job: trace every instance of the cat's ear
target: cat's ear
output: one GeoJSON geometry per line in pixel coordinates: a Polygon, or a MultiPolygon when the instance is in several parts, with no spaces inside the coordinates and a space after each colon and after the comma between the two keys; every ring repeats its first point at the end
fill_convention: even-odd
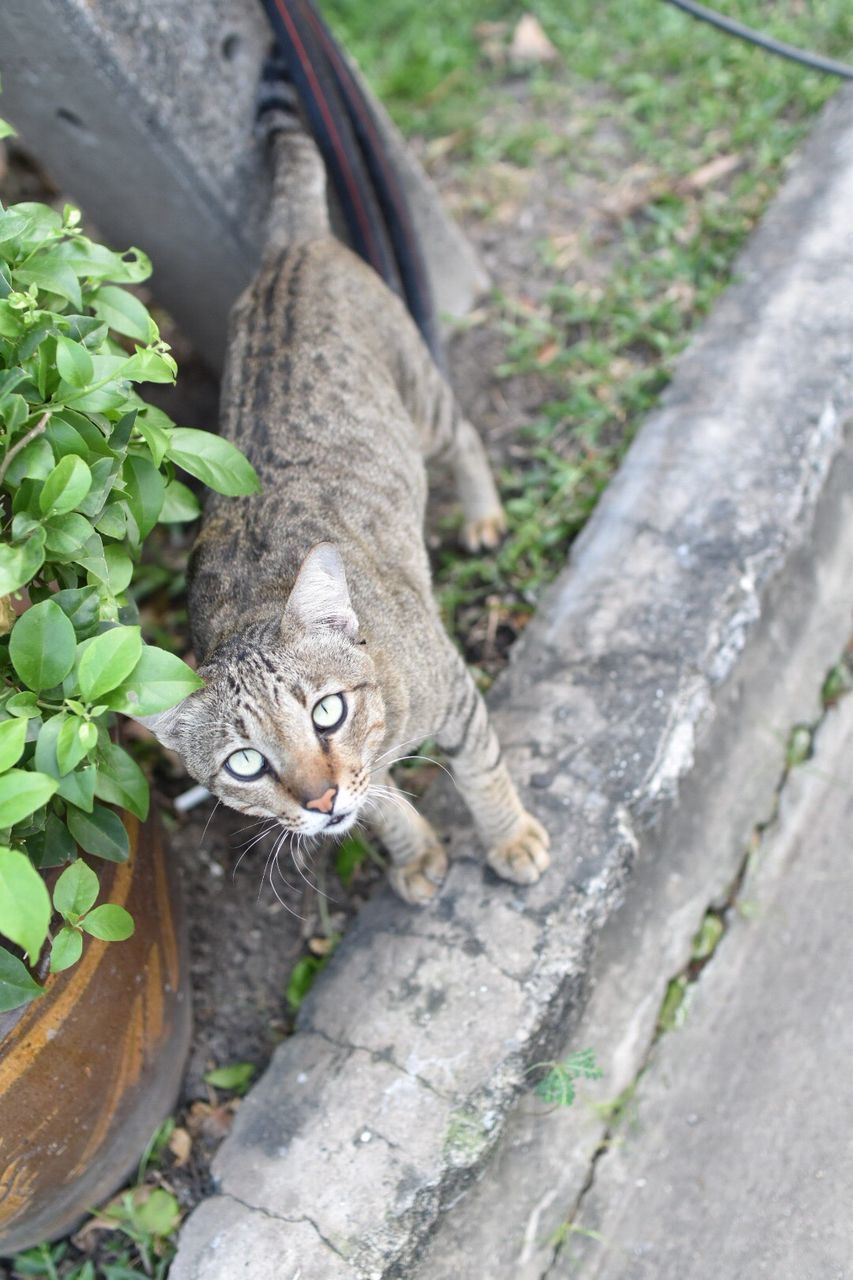
{"type": "Polygon", "coordinates": [[[189,697],[174,707],[162,712],[148,715],[130,717],[153,733],[162,746],[170,750],[181,751],[182,743],[182,736],[181,713],[189,699],[189,697]]]}
{"type": "Polygon", "coordinates": [[[358,622],[351,603],[342,559],[336,547],[332,543],[324,542],[316,545],[306,555],[286,605],[285,620],[305,628],[328,627],[341,631],[354,641],[358,631],[358,622]]]}

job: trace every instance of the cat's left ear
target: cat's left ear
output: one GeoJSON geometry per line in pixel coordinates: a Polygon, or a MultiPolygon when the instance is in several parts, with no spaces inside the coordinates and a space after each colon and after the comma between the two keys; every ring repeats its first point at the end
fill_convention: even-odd
{"type": "Polygon", "coordinates": [[[324,542],[314,546],[305,557],[285,608],[285,619],[308,629],[324,626],[341,631],[350,639],[355,640],[358,630],[358,622],[351,603],[342,559],[336,547],[332,543],[324,542]]]}
{"type": "Polygon", "coordinates": [[[148,715],[137,716],[133,715],[129,717],[145,727],[154,735],[163,747],[180,752],[182,748],[183,729],[181,713],[189,701],[188,697],[176,706],[165,711],[148,715]]]}

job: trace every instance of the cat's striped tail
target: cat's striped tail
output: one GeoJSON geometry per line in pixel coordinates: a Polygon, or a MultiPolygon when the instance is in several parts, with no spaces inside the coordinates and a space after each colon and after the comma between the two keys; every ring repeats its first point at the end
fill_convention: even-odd
{"type": "Polygon", "coordinates": [[[346,222],[351,246],[373,267],[393,290],[402,295],[437,363],[443,368],[444,359],[428,276],[402,184],[386,148],[370,102],[345,57],[310,0],[261,0],[272,24],[284,63],[322,157],[346,222]]]}

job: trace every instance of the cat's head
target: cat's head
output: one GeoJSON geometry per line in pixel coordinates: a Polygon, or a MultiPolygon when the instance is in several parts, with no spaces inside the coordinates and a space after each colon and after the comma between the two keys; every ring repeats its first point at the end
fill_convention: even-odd
{"type": "Polygon", "coordinates": [[[358,640],[358,623],[351,604],[341,557],[333,545],[321,542],[308,553],[281,616],[248,627],[219,646],[200,670],[206,686],[169,711],[143,720],[164,744],[180,753],[190,774],[229,806],[244,813],[275,819],[289,830],[307,835],[340,834],[352,827],[367,796],[371,767],[386,732],[384,706],[371,656],[358,640]]]}

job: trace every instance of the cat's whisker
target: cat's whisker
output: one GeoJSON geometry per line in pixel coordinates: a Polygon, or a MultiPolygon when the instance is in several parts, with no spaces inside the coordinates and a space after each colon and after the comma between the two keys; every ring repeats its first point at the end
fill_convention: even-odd
{"type": "Polygon", "coordinates": [[[199,842],[198,848],[200,852],[202,846],[211,822],[218,808],[222,802],[218,798],[205,823],[199,842]]]}
{"type": "Polygon", "coordinates": [[[256,902],[258,906],[260,903],[263,886],[265,880],[273,858],[274,850],[274,845],[270,850],[264,865],[260,881],[256,902]]]}
{"type": "Polygon", "coordinates": [[[233,834],[238,835],[255,828],[265,821],[269,821],[269,817],[260,817],[253,822],[236,830],[233,834]]]}
{"type": "Polygon", "coordinates": [[[300,916],[289,904],[282,899],[275,889],[273,881],[273,873],[277,872],[281,881],[292,894],[297,892],[284,875],[279,862],[279,855],[284,841],[289,833],[285,828],[275,842],[273,849],[274,856],[270,870],[270,884],[279,903],[294,917],[304,922],[304,917],[300,916]]]}
{"type": "Polygon", "coordinates": [[[419,799],[418,794],[397,786],[392,786],[379,783],[371,784],[371,789],[382,790],[395,794],[399,794],[412,797],[414,799],[419,799]]]}
{"type": "Polygon", "coordinates": [[[414,814],[418,812],[408,799],[402,793],[392,790],[386,791],[383,789],[371,787],[369,794],[374,795],[377,807],[381,808],[382,803],[389,803],[394,804],[403,809],[410,809],[414,814]]]}
{"type": "Polygon", "coordinates": [[[292,861],[298,873],[308,887],[314,892],[332,901],[334,901],[320,889],[319,884],[312,880],[303,870],[303,866],[307,866],[307,859],[305,854],[301,847],[298,847],[292,851],[292,861]]]}
{"type": "Polygon", "coordinates": [[[274,829],[275,823],[268,827],[252,840],[246,842],[246,845],[237,860],[232,871],[232,883],[235,883],[236,874],[242,861],[254,846],[256,845],[274,829]]]}
{"type": "Polygon", "coordinates": [[[451,770],[441,762],[429,756],[417,754],[400,756],[386,763],[382,768],[389,769],[394,765],[409,760],[417,760],[424,761],[437,767],[447,774],[453,784],[459,789],[458,785],[451,770]]]}
{"type": "Polygon", "coordinates": [[[407,746],[426,742],[434,736],[428,732],[424,734],[419,734],[394,744],[381,753],[376,758],[371,766],[371,771],[375,769],[376,765],[386,757],[407,746]]]}

